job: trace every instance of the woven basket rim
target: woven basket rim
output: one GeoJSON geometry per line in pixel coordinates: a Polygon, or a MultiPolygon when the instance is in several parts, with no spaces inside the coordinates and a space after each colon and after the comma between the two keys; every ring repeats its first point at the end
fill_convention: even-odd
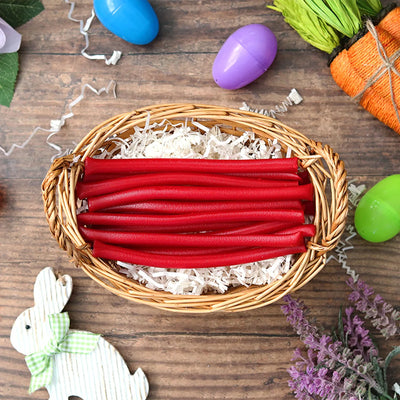
{"type": "Polygon", "coordinates": [[[175,312],[196,313],[205,313],[219,311],[244,311],[268,305],[299,289],[312,279],[325,265],[328,252],[336,246],[345,228],[348,209],[346,173],[343,162],[329,146],[313,141],[301,133],[273,118],[247,111],[212,105],[200,105],[181,103],[173,103],[149,106],[114,116],[99,124],[88,133],[76,147],[72,154],[56,159],[51,166],[42,184],[42,192],[45,214],[52,234],[78,267],[99,284],[114,294],[132,301],[175,312]],[[112,146],[113,138],[130,134],[134,126],[142,126],[147,122],[186,120],[194,120],[221,126],[221,130],[230,134],[239,135],[246,130],[250,130],[263,140],[277,139],[284,149],[291,148],[293,154],[299,158],[301,166],[308,171],[313,184],[316,205],[315,222],[318,233],[307,243],[307,252],[300,255],[291,268],[282,278],[267,285],[231,288],[224,294],[178,295],[150,289],[117,272],[110,263],[93,257],[89,246],[81,236],[77,227],[75,186],[83,170],[83,162],[86,157],[96,154],[104,146],[112,146]]]}

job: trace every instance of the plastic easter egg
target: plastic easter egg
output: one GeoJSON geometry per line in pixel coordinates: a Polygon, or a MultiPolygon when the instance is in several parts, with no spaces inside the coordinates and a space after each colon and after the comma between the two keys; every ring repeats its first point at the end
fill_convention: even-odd
{"type": "Polygon", "coordinates": [[[21,41],[21,35],[2,19],[0,17],[0,54],[7,53],[12,53],[18,51],[20,47],[21,41]]]}
{"type": "Polygon", "coordinates": [[[155,11],[147,0],[94,0],[94,9],[98,18],[103,25],[114,34],[131,43],[139,45],[144,45],[149,43],[155,39],[159,31],[159,22],[155,11]]]}
{"type": "Polygon", "coordinates": [[[6,42],[6,36],[3,30],[0,27],[0,48],[1,50],[4,46],[6,42]]]}
{"type": "Polygon", "coordinates": [[[225,42],[218,53],[214,61],[212,71],[213,77],[215,81],[220,87],[231,90],[238,89],[247,85],[262,75],[270,66],[276,57],[277,49],[277,41],[275,36],[271,30],[265,26],[260,24],[251,24],[243,27],[234,32],[225,42]]]}
{"type": "Polygon", "coordinates": [[[356,209],[355,216],[355,226],[357,231],[363,239],[372,242],[382,242],[390,239],[400,233],[400,173],[386,177],[370,189],[361,199],[356,209]]]}

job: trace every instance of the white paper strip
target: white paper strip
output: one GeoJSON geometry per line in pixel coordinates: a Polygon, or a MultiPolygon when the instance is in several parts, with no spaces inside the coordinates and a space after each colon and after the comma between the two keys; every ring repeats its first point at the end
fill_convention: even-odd
{"type": "Polygon", "coordinates": [[[72,108],[85,98],[85,93],[88,89],[97,95],[101,95],[103,93],[109,94],[111,92],[115,98],[116,96],[116,82],[112,79],[105,88],[96,89],[89,84],[85,84],[82,86],[80,95],[71,102],[67,107],[69,112],[62,115],[59,119],[51,120],[49,129],[38,127],[35,128],[27,139],[21,144],[12,144],[9,150],[6,150],[0,146],[0,151],[6,156],[10,156],[15,149],[24,149],[35,135],[40,131],[51,133],[47,136],[46,143],[57,152],[57,153],[52,156],[52,160],[70,152],[69,149],[63,151],[60,146],[50,141],[51,138],[59,132],[64,125],[66,120],[73,117],[74,115],[72,108]]]}
{"type": "Polygon", "coordinates": [[[288,111],[288,107],[299,104],[304,100],[297,90],[293,88],[289,94],[284,101],[280,104],[275,106],[275,108],[269,110],[252,108],[250,107],[244,102],[240,109],[246,111],[258,113],[269,117],[276,118],[276,114],[280,114],[284,113],[288,111]]]}
{"type": "MultiPolygon", "coordinates": [[[[354,245],[350,242],[357,234],[354,226],[350,224],[346,227],[347,235],[341,239],[335,249],[332,253],[328,258],[326,262],[327,263],[332,260],[334,260],[339,263],[341,267],[345,270],[346,274],[352,277],[355,282],[357,281],[359,276],[347,263],[348,256],[347,251],[353,249],[354,245]]],[[[348,186],[349,196],[349,203],[350,201],[349,209],[356,207],[364,192],[366,188],[365,185],[356,186],[350,181],[348,186]]]]}
{"type": "Polygon", "coordinates": [[[89,38],[88,31],[95,17],[95,13],[92,8],[91,15],[84,24],[83,20],[76,19],[71,16],[74,10],[75,3],[68,0],[65,0],[65,3],[70,4],[70,9],[68,15],[68,17],[71,21],[79,23],[80,27],[80,33],[84,36],[85,40],[85,47],[81,51],[81,53],[85,58],[95,60],[104,60],[107,65],[116,65],[122,55],[121,51],[114,50],[112,55],[109,59],[103,54],[89,55],[86,51],[89,46],[89,38]]]}

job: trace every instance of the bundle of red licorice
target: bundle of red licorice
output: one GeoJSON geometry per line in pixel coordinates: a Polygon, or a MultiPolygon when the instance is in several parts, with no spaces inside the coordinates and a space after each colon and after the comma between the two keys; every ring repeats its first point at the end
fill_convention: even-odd
{"type": "Polygon", "coordinates": [[[305,223],[305,208],[313,199],[313,187],[305,175],[298,171],[298,158],[245,160],[178,159],[100,159],[86,158],[83,180],[77,183],[76,192],[79,199],[87,199],[88,211],[77,215],[80,232],[85,240],[93,244],[93,255],[97,257],[154,267],[175,268],[202,268],[243,264],[306,251],[305,238],[315,236],[315,225],[305,223]]]}

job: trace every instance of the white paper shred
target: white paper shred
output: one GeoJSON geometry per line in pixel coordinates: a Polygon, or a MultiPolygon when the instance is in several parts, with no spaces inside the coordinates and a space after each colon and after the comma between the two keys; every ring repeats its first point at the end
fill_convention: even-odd
{"type": "Polygon", "coordinates": [[[294,87],[284,101],[280,105],[276,105],[274,109],[267,110],[263,109],[252,108],[244,102],[240,109],[243,110],[258,113],[269,117],[276,118],[277,114],[281,114],[287,112],[289,107],[291,106],[300,104],[303,100],[302,96],[299,93],[294,87]]]}
{"type": "MultiPolygon", "coordinates": [[[[127,141],[119,138],[111,138],[117,145],[110,154],[104,151],[98,157],[105,158],[162,158],[187,158],[238,159],[283,158],[280,144],[275,140],[267,143],[255,137],[254,132],[246,132],[239,137],[223,133],[216,125],[210,129],[195,121],[191,123],[197,127],[193,130],[186,122],[174,125],[167,121],[159,123],[150,124],[148,119],[144,128],[135,127],[135,132],[127,141]]],[[[121,272],[151,289],[156,290],[162,290],[181,295],[200,295],[207,292],[224,293],[229,287],[236,286],[262,285],[270,283],[282,277],[289,270],[292,263],[292,255],[263,261],[235,266],[193,269],[169,269],[150,267],[120,262],[116,263],[121,267],[121,272]]]]}
{"type": "Polygon", "coordinates": [[[12,144],[8,151],[0,146],[0,151],[6,156],[10,156],[15,149],[24,149],[35,135],[38,131],[48,132],[49,134],[46,139],[46,143],[57,152],[51,158],[52,162],[56,158],[71,152],[70,149],[63,150],[60,146],[49,140],[59,132],[64,125],[66,120],[73,117],[74,115],[72,108],[84,99],[86,95],[85,92],[89,90],[97,95],[101,95],[103,93],[107,94],[112,93],[115,98],[116,96],[116,82],[112,80],[108,84],[107,86],[97,89],[89,84],[84,84],[81,89],[80,95],[68,104],[68,112],[60,116],[59,119],[50,120],[50,128],[35,127],[27,139],[21,144],[12,144]]]}
{"type": "Polygon", "coordinates": [[[85,47],[81,51],[81,53],[85,58],[93,60],[104,60],[107,65],[116,65],[122,55],[121,51],[114,50],[112,55],[108,59],[106,55],[102,54],[89,55],[86,51],[89,47],[89,37],[88,32],[91,25],[93,21],[96,16],[94,10],[92,9],[90,17],[86,21],[77,19],[72,16],[75,6],[75,2],[69,1],[70,0],[65,0],[65,3],[69,4],[70,8],[68,14],[68,19],[74,22],[79,23],[80,29],[79,27],[80,33],[85,37],[85,47]]]}
{"type": "MultiPolygon", "coordinates": [[[[392,388],[395,392],[395,393],[400,395],[400,385],[398,383],[394,383],[393,387],[392,388]]],[[[398,396],[394,397],[397,398],[397,397],[398,396]]]]}

